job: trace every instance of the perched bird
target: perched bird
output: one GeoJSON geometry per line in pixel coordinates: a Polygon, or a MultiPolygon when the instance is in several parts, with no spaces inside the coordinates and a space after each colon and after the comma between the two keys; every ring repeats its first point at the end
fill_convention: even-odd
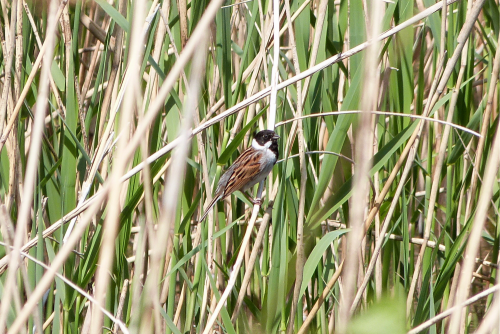
{"type": "MultiPolygon", "coordinates": [[[[257,133],[252,140],[252,145],[242,153],[226,171],[221,177],[218,183],[214,197],[210,203],[200,221],[203,221],[206,216],[217,202],[238,190],[244,192],[266,178],[271,171],[278,158],[278,144],[277,140],[280,138],[273,130],[264,130],[257,133]]],[[[252,200],[256,204],[256,200],[252,200]]]]}

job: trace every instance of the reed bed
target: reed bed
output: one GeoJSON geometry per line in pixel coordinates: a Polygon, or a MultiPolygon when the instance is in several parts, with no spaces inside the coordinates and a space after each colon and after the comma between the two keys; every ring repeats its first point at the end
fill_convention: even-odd
{"type": "Polygon", "coordinates": [[[0,333],[430,333],[499,333],[500,287],[497,277],[500,238],[499,191],[500,140],[499,123],[500,11],[498,0],[383,0],[250,0],[133,1],[121,0],[0,0],[0,94],[0,333]],[[249,146],[255,131],[273,128],[279,136],[280,158],[269,177],[251,192],[263,202],[255,205],[239,192],[218,203],[204,221],[200,220],[225,169],[249,146]]]}

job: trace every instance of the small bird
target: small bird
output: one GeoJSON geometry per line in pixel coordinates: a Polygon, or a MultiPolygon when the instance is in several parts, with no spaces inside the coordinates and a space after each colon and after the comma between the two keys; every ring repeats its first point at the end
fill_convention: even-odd
{"type": "MultiPolygon", "coordinates": [[[[238,190],[244,192],[266,178],[271,171],[278,158],[279,153],[277,140],[280,138],[273,130],[264,130],[259,132],[254,136],[251,146],[242,153],[226,171],[221,177],[217,186],[215,195],[213,199],[210,203],[201,219],[198,221],[203,221],[204,219],[218,201],[238,190]]],[[[251,201],[255,204],[259,202],[256,200],[251,201]]]]}

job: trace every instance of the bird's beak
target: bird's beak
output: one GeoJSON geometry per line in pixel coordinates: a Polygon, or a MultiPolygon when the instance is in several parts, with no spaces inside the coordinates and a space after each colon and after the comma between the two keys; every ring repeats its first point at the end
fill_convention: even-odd
{"type": "Polygon", "coordinates": [[[275,135],[271,138],[274,139],[278,139],[281,137],[276,134],[273,134],[275,135]]]}

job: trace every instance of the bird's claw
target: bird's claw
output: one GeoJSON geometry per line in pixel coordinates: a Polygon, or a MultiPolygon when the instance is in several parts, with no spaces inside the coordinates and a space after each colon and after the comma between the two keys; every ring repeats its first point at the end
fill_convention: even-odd
{"type": "Polygon", "coordinates": [[[255,205],[259,205],[259,207],[262,203],[262,199],[258,198],[253,198],[255,199],[251,199],[251,202],[255,205]]]}

